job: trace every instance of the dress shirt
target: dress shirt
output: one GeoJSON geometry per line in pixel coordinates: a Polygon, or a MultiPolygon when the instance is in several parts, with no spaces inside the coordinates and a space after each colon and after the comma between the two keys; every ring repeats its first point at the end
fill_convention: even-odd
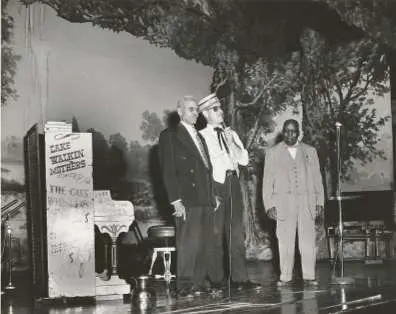
{"type": "Polygon", "coordinates": [[[221,183],[225,183],[226,171],[229,170],[235,170],[239,173],[238,169],[238,165],[246,166],[248,163],[248,152],[244,147],[239,137],[235,131],[231,130],[234,140],[235,144],[231,145],[228,145],[230,149],[230,154],[227,153],[225,149],[221,149],[219,144],[217,132],[214,129],[214,125],[208,124],[204,129],[200,131],[201,134],[204,138],[208,147],[210,159],[212,164],[213,170],[213,177],[216,182],[221,183]],[[232,146],[236,144],[243,151],[238,157],[233,151],[232,146]]]}
{"type": "Polygon", "coordinates": [[[296,146],[291,146],[290,148],[290,146],[287,148],[293,159],[295,159],[297,152],[297,146],[295,145],[296,146]]]}

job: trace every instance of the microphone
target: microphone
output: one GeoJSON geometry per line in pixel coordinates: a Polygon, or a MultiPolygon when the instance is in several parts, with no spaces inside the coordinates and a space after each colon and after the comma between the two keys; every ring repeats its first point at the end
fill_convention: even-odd
{"type": "Polygon", "coordinates": [[[223,143],[223,144],[228,154],[229,154],[229,144],[230,146],[229,140],[226,135],[225,132],[225,131],[227,128],[223,120],[223,122],[221,122],[221,125],[223,129],[223,134],[218,133],[219,138],[220,148],[223,145],[220,142],[221,140],[223,143]],[[222,139],[220,140],[220,137],[222,139]]]}
{"type": "Polygon", "coordinates": [[[341,123],[337,121],[335,124],[336,127],[338,128],[342,127],[342,124],[341,123]]]}

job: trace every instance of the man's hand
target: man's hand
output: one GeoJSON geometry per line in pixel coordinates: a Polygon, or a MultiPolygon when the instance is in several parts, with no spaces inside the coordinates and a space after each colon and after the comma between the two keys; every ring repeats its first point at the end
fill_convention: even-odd
{"type": "Polygon", "coordinates": [[[178,201],[173,204],[175,210],[173,214],[176,217],[182,217],[185,222],[186,219],[186,211],[184,206],[182,202],[183,201],[178,201]]]}
{"type": "Polygon", "coordinates": [[[320,205],[316,205],[316,212],[315,223],[316,225],[320,225],[323,224],[324,220],[323,214],[324,216],[324,211],[323,206],[320,205]]]}
{"type": "Polygon", "coordinates": [[[276,220],[277,218],[277,214],[276,207],[271,207],[273,208],[270,208],[267,212],[268,217],[271,219],[276,220]]]}
{"type": "Polygon", "coordinates": [[[214,209],[214,211],[218,211],[216,210],[220,207],[222,200],[223,199],[219,196],[215,196],[216,205],[214,209]]]}
{"type": "Polygon", "coordinates": [[[233,138],[232,129],[230,127],[226,127],[224,130],[224,134],[226,139],[227,144],[229,144],[233,143],[233,138]]]}

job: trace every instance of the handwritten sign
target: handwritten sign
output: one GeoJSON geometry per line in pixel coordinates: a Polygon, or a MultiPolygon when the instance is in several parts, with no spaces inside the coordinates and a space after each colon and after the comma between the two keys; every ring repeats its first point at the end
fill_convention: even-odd
{"type": "Polygon", "coordinates": [[[113,216],[114,217],[128,217],[128,221],[134,221],[134,209],[133,205],[130,201],[120,200],[112,200],[109,190],[94,190],[94,200],[95,216],[96,218],[113,216]]]}
{"type": "Polygon", "coordinates": [[[94,214],[92,168],[92,139],[90,133],[52,133],[45,133],[46,181],[47,203],[47,219],[49,295],[50,298],[60,297],[95,296],[94,226],[94,214]]]}

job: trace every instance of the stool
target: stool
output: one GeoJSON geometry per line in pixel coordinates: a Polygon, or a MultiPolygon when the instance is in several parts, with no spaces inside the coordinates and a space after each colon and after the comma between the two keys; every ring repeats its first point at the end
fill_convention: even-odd
{"type": "Polygon", "coordinates": [[[147,230],[148,237],[153,243],[153,251],[151,264],[150,269],[148,275],[151,276],[153,267],[159,252],[162,257],[164,265],[164,274],[160,275],[155,275],[155,278],[163,278],[168,284],[171,280],[177,276],[171,274],[171,252],[176,251],[176,248],[169,242],[174,242],[175,232],[175,228],[172,226],[152,226],[147,230]]]}
{"type": "Polygon", "coordinates": [[[170,283],[171,279],[177,277],[171,273],[170,269],[171,265],[171,253],[172,251],[176,251],[175,247],[163,247],[161,248],[154,248],[153,250],[152,260],[149,272],[149,276],[153,275],[152,274],[152,269],[155,261],[156,261],[158,255],[158,251],[162,256],[164,265],[164,274],[162,275],[155,275],[155,278],[158,279],[163,278],[166,282],[170,283]]]}

